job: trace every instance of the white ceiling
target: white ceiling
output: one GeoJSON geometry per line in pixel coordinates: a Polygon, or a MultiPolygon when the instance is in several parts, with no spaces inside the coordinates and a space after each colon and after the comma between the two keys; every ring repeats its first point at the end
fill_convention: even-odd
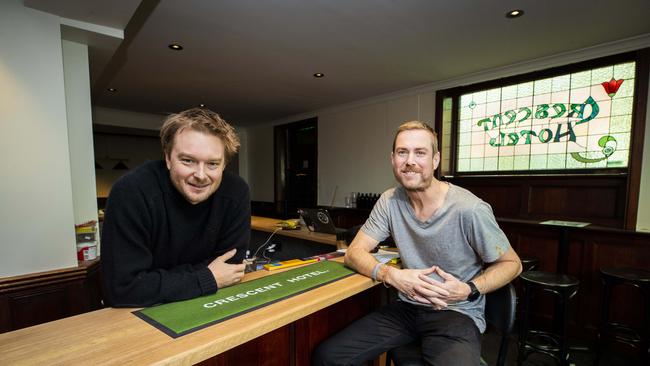
{"type": "Polygon", "coordinates": [[[237,125],[268,121],[497,67],[650,33],[650,0],[277,0],[161,0],[148,0],[136,11],[139,1],[61,0],[25,0],[26,5],[67,18],[124,30],[130,18],[142,23],[142,28],[126,33],[122,48],[123,54],[91,51],[91,68],[94,105],[152,113],[174,112],[203,103],[237,125]],[[516,8],[523,9],[526,15],[516,19],[505,19],[505,12],[516,8]],[[184,50],[176,53],[166,47],[173,42],[182,43],[184,50]],[[317,79],[311,75],[317,72],[325,73],[325,78],[317,79]],[[107,92],[106,87],[118,88],[118,93],[107,92]]]}

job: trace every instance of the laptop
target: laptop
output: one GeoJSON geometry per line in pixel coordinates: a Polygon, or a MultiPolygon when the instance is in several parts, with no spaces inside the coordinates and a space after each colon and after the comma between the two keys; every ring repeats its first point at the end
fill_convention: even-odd
{"type": "Polygon", "coordinates": [[[326,209],[306,208],[302,208],[297,211],[310,231],[319,232],[321,233],[334,234],[344,233],[348,230],[344,229],[336,228],[331,217],[329,213],[326,209]]]}

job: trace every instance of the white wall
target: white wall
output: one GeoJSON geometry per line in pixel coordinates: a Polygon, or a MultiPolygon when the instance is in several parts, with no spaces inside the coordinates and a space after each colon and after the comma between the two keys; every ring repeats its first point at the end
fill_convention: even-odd
{"type": "Polygon", "coordinates": [[[66,109],[69,145],[69,154],[71,169],[71,180],[73,197],[74,219],[75,224],[80,224],[92,220],[97,221],[97,209],[92,126],[90,88],[88,57],[88,45],[62,40],[66,104],[66,109]]]}
{"type": "Polygon", "coordinates": [[[238,160],[239,166],[239,174],[245,181],[249,182],[249,173],[248,158],[241,158],[249,155],[248,151],[249,147],[247,130],[240,128],[236,128],[237,134],[240,140],[239,161],[238,160]]]}
{"type": "Polygon", "coordinates": [[[57,17],[23,7],[20,0],[0,1],[0,110],[0,170],[2,174],[0,185],[0,277],[11,276],[60,268],[76,266],[73,204],[68,143],[62,52],[59,21],[57,17]]]}
{"type": "MultiPolygon", "coordinates": [[[[643,162],[640,183],[641,188],[639,198],[637,218],[637,230],[650,232],[650,94],[649,92],[647,103],[649,107],[646,113],[646,118],[644,142],[644,148],[642,162],[643,162]]],[[[647,81],[650,85],[650,80],[647,81]]]]}
{"type": "Polygon", "coordinates": [[[95,133],[94,135],[95,147],[95,161],[103,168],[95,170],[93,165],[93,169],[92,173],[96,178],[96,197],[108,197],[113,184],[123,175],[139,166],[147,161],[158,160],[164,159],[161,146],[159,139],[154,136],[136,136],[95,133]],[[126,170],[114,170],[113,167],[121,161],[130,169],[126,170]]]}
{"type": "MultiPolygon", "coordinates": [[[[342,206],[345,195],[351,192],[380,192],[395,184],[389,163],[389,155],[393,134],[397,126],[404,121],[418,118],[432,123],[434,116],[435,91],[535,71],[643,48],[650,47],[650,34],[607,44],[481,72],[342,105],[284,118],[269,123],[264,127],[247,128],[249,142],[265,146],[259,155],[253,148],[248,151],[248,170],[256,173],[249,176],[253,200],[272,202],[273,198],[272,126],[317,116],[319,140],[318,205],[329,205],[336,187],[334,206],[342,206]]],[[[650,126],[647,127],[638,222],[640,226],[650,227],[650,126]]],[[[650,110],[647,114],[650,120],[650,110]]]]}
{"type": "MultiPolygon", "coordinates": [[[[344,206],[344,198],[352,192],[380,193],[395,184],[390,164],[390,153],[394,131],[403,121],[415,120],[421,117],[420,105],[430,105],[420,100],[433,100],[433,94],[428,94],[406,96],[348,110],[319,114],[318,147],[319,151],[318,168],[318,204],[325,205],[344,206]]],[[[432,122],[433,113],[423,118],[428,122],[432,122]]]]}
{"type": "Polygon", "coordinates": [[[244,165],[244,169],[240,169],[240,174],[248,182],[250,187],[252,200],[270,202],[274,202],[274,168],[273,129],[273,125],[262,125],[258,126],[245,128],[246,139],[245,144],[240,155],[240,168],[244,165]]]}
{"type": "Polygon", "coordinates": [[[161,127],[166,117],[165,115],[161,115],[123,110],[116,109],[97,106],[93,106],[93,123],[97,124],[133,128],[156,130],[160,130],[161,127]]]}

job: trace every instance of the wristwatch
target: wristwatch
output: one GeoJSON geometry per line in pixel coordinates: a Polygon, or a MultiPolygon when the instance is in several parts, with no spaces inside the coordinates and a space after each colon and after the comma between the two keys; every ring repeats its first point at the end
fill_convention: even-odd
{"type": "Polygon", "coordinates": [[[472,281],[469,281],[465,283],[470,287],[470,291],[471,290],[467,298],[467,301],[474,301],[478,299],[480,295],[480,292],[472,281]]]}

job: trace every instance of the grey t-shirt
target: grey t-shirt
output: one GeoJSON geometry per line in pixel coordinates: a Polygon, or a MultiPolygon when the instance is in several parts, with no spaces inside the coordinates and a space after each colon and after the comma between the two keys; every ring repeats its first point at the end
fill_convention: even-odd
{"type": "MultiPolygon", "coordinates": [[[[436,265],[461,281],[470,281],[482,272],[483,264],[493,262],[507,252],[510,246],[509,241],[496,222],[491,207],[466,189],[450,184],[449,189],[442,205],[430,218],[423,222],[416,217],[405,190],[401,186],[387,190],[379,199],[361,230],[375,240],[381,241],[391,235],[399,249],[403,267],[411,269],[423,269],[436,265]]],[[[472,318],[481,332],[485,331],[484,307],[485,299],[483,294],[478,300],[471,302],[465,301],[449,304],[448,309],[463,313],[472,318]]],[[[403,294],[399,293],[401,299],[418,305],[427,306],[410,300],[403,294]]],[[[443,280],[435,274],[431,274],[432,279],[443,280]]]]}

